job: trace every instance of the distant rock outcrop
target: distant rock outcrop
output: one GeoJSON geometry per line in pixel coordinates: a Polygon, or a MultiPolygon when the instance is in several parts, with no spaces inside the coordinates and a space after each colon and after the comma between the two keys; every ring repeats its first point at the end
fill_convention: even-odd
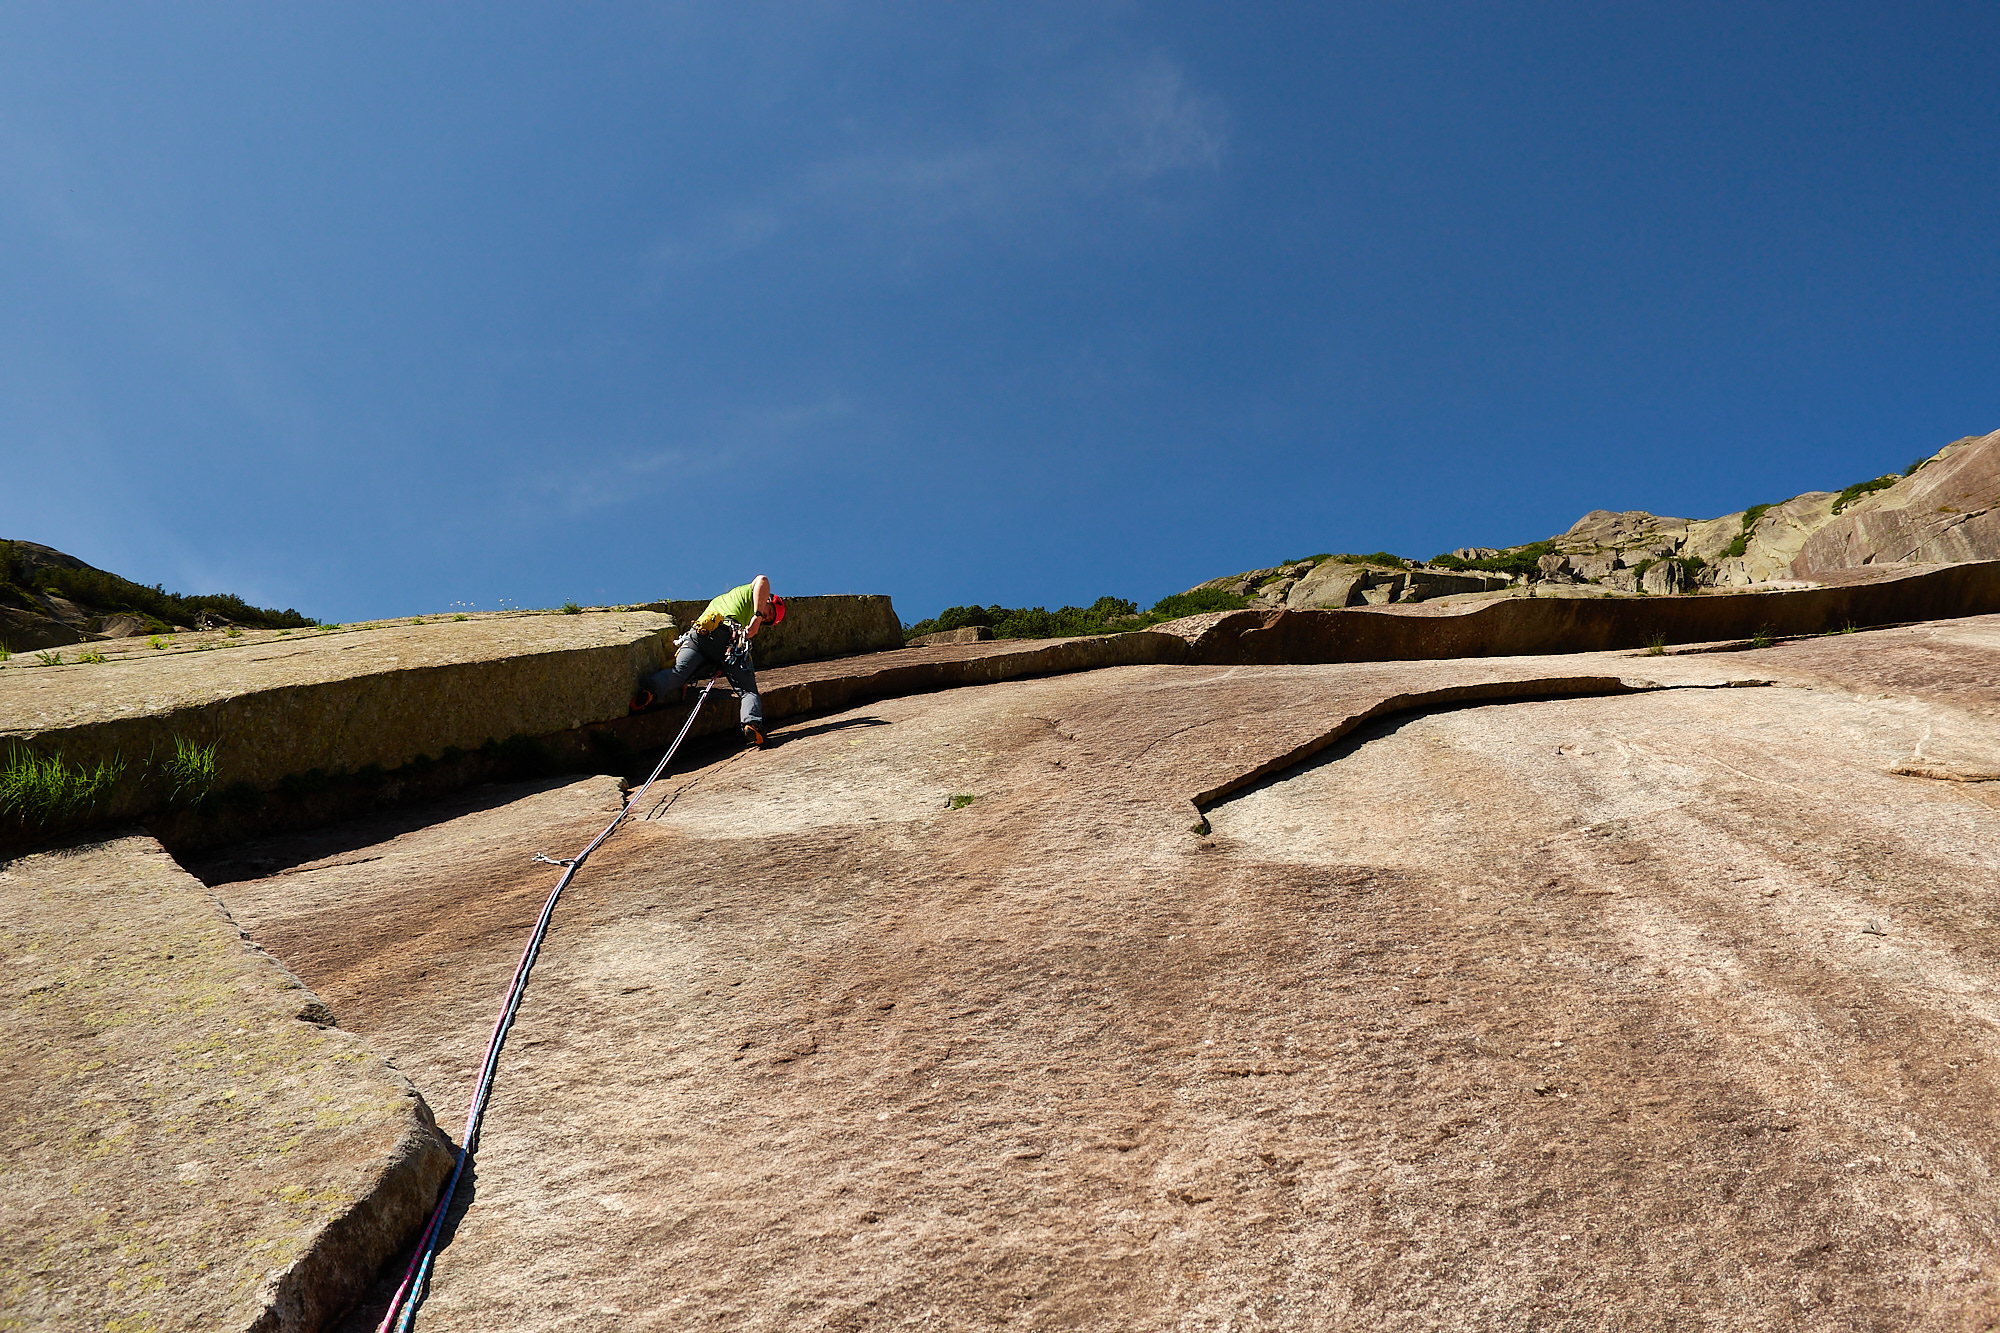
{"type": "Polygon", "coordinates": [[[166,592],[160,585],[142,585],[35,542],[0,539],[0,647],[10,652],[55,649],[84,642],[211,628],[305,628],[315,622],[293,610],[279,611],[251,606],[234,594],[212,594],[189,597],[166,592]]]}
{"type": "Polygon", "coordinates": [[[1793,577],[1811,578],[1833,569],[1892,562],[1972,561],[2000,558],[2000,432],[1956,441],[1892,486],[1861,496],[1810,534],[1790,563],[1793,577]]]}
{"type": "Polygon", "coordinates": [[[1460,593],[1493,592],[1523,583],[1547,584],[1565,595],[1664,594],[1823,579],[1835,571],[1883,563],[1944,563],[2000,559],[2000,432],[1958,440],[1900,476],[1892,474],[1836,492],[1817,491],[1705,520],[1655,515],[1646,511],[1592,510],[1554,538],[1507,548],[1462,547],[1428,565],[1411,565],[1379,552],[1370,557],[1324,557],[1211,580],[1198,587],[1222,589],[1248,598],[1252,608],[1306,609],[1424,601],[1460,593]]]}

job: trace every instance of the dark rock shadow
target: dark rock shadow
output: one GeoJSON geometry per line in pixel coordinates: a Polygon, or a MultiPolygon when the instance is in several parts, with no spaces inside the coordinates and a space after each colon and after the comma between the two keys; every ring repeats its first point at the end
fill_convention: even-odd
{"type": "Polygon", "coordinates": [[[437,800],[357,816],[311,829],[281,833],[228,846],[211,855],[181,859],[182,866],[210,888],[246,880],[261,879],[311,861],[386,842],[398,836],[473,813],[490,810],[530,796],[588,779],[586,774],[575,773],[517,782],[492,783],[460,790],[437,800]]]}
{"type": "Polygon", "coordinates": [[[874,727],[892,725],[886,720],[871,716],[841,718],[814,726],[785,730],[782,736],[774,735],[771,739],[774,744],[781,740],[786,743],[811,737],[857,727],[874,727]]]}
{"type": "MultiPolygon", "coordinates": [[[[331,1327],[331,1333],[375,1333],[407,1271],[421,1239],[421,1229],[378,1273],[366,1292],[352,1309],[331,1327]]],[[[433,1277],[474,1200],[477,1190],[477,1152],[467,1158],[449,1209],[441,1226],[436,1257],[433,1261],[433,1277]]],[[[421,1307],[411,1328],[421,1328],[423,1321],[421,1307]]],[[[428,1212],[423,1225],[429,1225],[428,1212]]]]}

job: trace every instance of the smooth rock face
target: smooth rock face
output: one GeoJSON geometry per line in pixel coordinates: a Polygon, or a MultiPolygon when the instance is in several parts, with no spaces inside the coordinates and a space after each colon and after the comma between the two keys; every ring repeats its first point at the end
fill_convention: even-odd
{"type": "Polygon", "coordinates": [[[1369,571],[1362,566],[1327,560],[1290,585],[1284,600],[1286,605],[1295,609],[1326,608],[1341,608],[1361,601],[1360,593],[1369,583],[1369,571]]]}
{"type": "Polygon", "coordinates": [[[2000,431],[1983,437],[1971,437],[1949,446],[1924,466],[1886,490],[1865,495],[1817,528],[1801,546],[1789,566],[1793,577],[1811,578],[1830,570],[1884,562],[1989,560],[2000,558],[2000,431]]]}
{"type": "Polygon", "coordinates": [[[1752,526],[1744,556],[1717,558],[1707,580],[1716,586],[1733,587],[1747,586],[1790,577],[1792,563],[1812,533],[1828,521],[1836,495],[1830,492],[1809,492],[1771,508],[1752,526]]]}
{"type": "Polygon", "coordinates": [[[993,641],[994,636],[990,626],[966,626],[961,628],[924,635],[908,640],[905,647],[926,647],[949,644],[993,641]]]}
{"type": "Polygon", "coordinates": [[[1671,538],[1662,539],[1661,532],[1685,528],[1688,520],[1659,516],[1643,511],[1624,511],[1593,510],[1579,519],[1556,540],[1560,548],[1593,551],[1603,548],[1623,549],[1640,548],[1652,555],[1664,540],[1671,546],[1671,538]]]}
{"type": "Polygon", "coordinates": [[[105,638],[112,639],[130,638],[148,634],[148,627],[146,622],[134,616],[121,614],[104,617],[96,631],[105,638]]]}
{"type": "MultiPolygon", "coordinates": [[[[2000,976],[1984,887],[2000,880],[2000,799],[1993,784],[1896,776],[1913,765],[1966,773],[2000,747],[2000,617],[1721,654],[1270,668],[1141,666],[892,700],[780,728],[775,749],[718,756],[677,777],[588,862],[558,916],[507,1055],[478,1163],[478,1191],[442,1257],[423,1328],[573,1328],[583,1310],[620,1328],[1111,1327],[1369,1328],[1979,1328],[2000,1315],[1994,1105],[2000,1046],[1987,998],[2000,976]],[[1195,836],[1189,799],[1226,797],[1195,836]]],[[[424,828],[384,821],[251,848],[209,873],[238,917],[446,1107],[462,1105],[503,978],[553,873],[526,855],[580,847],[617,796],[600,780],[494,793],[424,828]]]]}
{"type": "Polygon", "coordinates": [[[416,1089],[353,1034],[336,1027],[320,999],[244,938],[207,890],[143,835],[108,840],[0,864],[0,1113],[8,1127],[0,1148],[0,1264],[6,1291],[0,1324],[25,1329],[314,1330],[338,1318],[428,1212],[453,1158],[416,1089]]]}

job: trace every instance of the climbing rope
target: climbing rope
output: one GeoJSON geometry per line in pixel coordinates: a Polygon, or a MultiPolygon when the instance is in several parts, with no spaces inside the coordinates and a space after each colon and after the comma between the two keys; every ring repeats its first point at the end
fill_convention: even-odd
{"type": "Polygon", "coordinates": [[[443,1224],[465,1166],[473,1153],[495,1077],[501,1049],[522,1001],[528,977],[538,955],[559,898],[586,860],[614,831],[667,768],[722,674],[718,670],[702,691],[676,737],[646,781],[632,792],[615,818],[574,858],[559,860],[536,852],[535,861],[566,867],[543,907],[516,969],[502,1009],[494,1027],[458,1149],[453,1170],[404,1277],[378,1327],[380,1333],[408,1333],[427,1287],[443,1224]]]}

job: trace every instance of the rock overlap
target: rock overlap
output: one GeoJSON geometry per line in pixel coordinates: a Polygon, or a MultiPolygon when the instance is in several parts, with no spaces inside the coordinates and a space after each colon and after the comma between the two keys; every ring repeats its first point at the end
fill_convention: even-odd
{"type": "Polygon", "coordinates": [[[208,891],[148,837],[127,835],[0,863],[0,1044],[6,1052],[0,1100],[7,1127],[0,1159],[0,1255],[7,1327],[52,1330],[91,1328],[306,1333],[339,1318],[427,1213],[453,1157],[418,1091],[353,1033],[340,1029],[322,1000],[245,938],[208,891]]]}

